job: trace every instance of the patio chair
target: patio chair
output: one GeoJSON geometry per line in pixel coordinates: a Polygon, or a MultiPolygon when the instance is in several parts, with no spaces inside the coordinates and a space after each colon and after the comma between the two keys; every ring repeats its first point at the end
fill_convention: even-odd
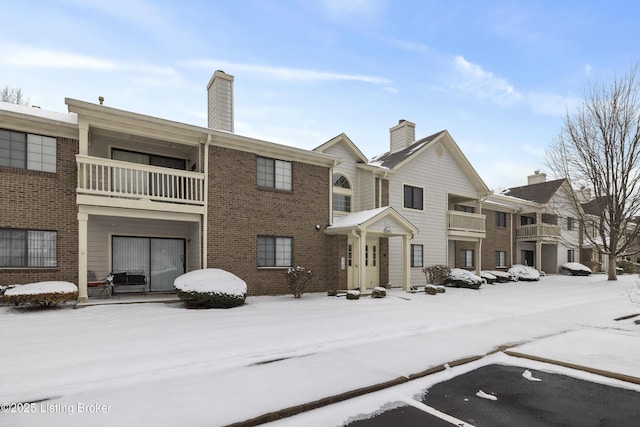
{"type": "Polygon", "coordinates": [[[109,276],[102,280],[96,280],[95,272],[91,271],[88,271],[87,276],[87,285],[89,294],[93,293],[94,294],[89,296],[97,298],[111,298],[113,294],[113,283],[109,276]]]}

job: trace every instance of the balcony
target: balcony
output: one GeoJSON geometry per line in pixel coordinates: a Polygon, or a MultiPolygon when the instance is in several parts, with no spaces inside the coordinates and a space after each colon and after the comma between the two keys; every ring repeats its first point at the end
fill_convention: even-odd
{"type": "Polygon", "coordinates": [[[552,241],[557,242],[561,237],[561,233],[560,226],[551,224],[541,223],[537,224],[526,225],[517,227],[516,232],[516,239],[520,241],[552,241]]]}
{"type": "Polygon", "coordinates": [[[77,188],[78,204],[82,204],[147,209],[167,211],[202,213],[205,204],[204,189],[205,177],[203,173],[192,172],[88,156],[76,155],[78,185],[77,188]]]}
{"type": "Polygon", "coordinates": [[[485,215],[456,211],[448,211],[448,232],[449,236],[484,238],[486,237],[485,221],[486,219],[485,215]]]}

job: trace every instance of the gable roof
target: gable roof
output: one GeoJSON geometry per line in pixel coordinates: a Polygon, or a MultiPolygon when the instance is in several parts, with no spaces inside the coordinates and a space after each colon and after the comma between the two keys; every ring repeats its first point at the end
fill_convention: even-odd
{"type": "Polygon", "coordinates": [[[407,163],[411,161],[430,147],[437,143],[441,143],[448,151],[466,176],[479,193],[487,195],[491,193],[486,184],[478,174],[460,148],[455,142],[447,130],[443,130],[419,140],[402,150],[393,153],[389,152],[373,158],[369,163],[370,166],[385,168],[392,170],[397,170],[407,163]]]}
{"type": "Polygon", "coordinates": [[[443,130],[434,134],[421,139],[415,142],[406,148],[402,150],[393,153],[389,152],[383,154],[375,157],[371,160],[370,164],[387,168],[392,169],[411,157],[422,148],[426,146],[431,142],[437,139],[441,135],[448,131],[443,130]]]}
{"type": "Polygon", "coordinates": [[[356,161],[361,162],[366,164],[369,161],[366,157],[350,139],[345,133],[341,133],[323,144],[313,149],[313,151],[325,153],[327,149],[337,144],[341,144],[351,152],[356,160],[356,161]]]}
{"type": "Polygon", "coordinates": [[[395,226],[393,231],[384,229],[384,233],[390,236],[396,235],[414,235],[419,233],[418,228],[393,208],[389,206],[351,213],[345,216],[334,218],[334,223],[325,229],[325,233],[330,234],[344,234],[353,230],[366,230],[375,223],[387,219],[393,222],[395,226]]]}
{"type": "Polygon", "coordinates": [[[557,180],[549,181],[506,189],[503,193],[505,195],[531,201],[542,204],[548,203],[551,198],[566,181],[567,180],[563,178],[557,180]]]}
{"type": "Polygon", "coordinates": [[[597,197],[587,202],[582,204],[582,208],[586,214],[591,215],[598,216],[602,214],[606,210],[609,198],[611,197],[605,196],[600,196],[602,197],[597,197]]]}

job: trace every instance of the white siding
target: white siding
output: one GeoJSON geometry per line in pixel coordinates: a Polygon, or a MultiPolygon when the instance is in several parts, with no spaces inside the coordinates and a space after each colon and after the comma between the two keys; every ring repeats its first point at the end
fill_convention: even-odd
{"type": "MultiPolygon", "coordinates": [[[[324,153],[336,156],[342,159],[342,163],[338,165],[334,168],[334,173],[342,173],[350,180],[352,187],[353,194],[351,203],[352,211],[353,212],[360,210],[358,200],[358,171],[356,165],[356,161],[353,157],[350,151],[340,144],[335,144],[324,151],[324,153]]],[[[335,216],[345,215],[347,213],[339,212],[334,212],[335,216]]]]}
{"type": "Polygon", "coordinates": [[[359,177],[360,188],[359,199],[360,201],[359,206],[360,210],[367,210],[374,209],[375,199],[375,178],[372,171],[359,170],[359,177]]]}
{"type": "MultiPolygon", "coordinates": [[[[424,245],[424,265],[447,264],[448,253],[447,234],[448,194],[467,195],[471,198],[478,198],[478,193],[461,168],[445,147],[442,157],[437,155],[433,146],[426,150],[401,167],[396,174],[390,177],[390,205],[419,229],[419,233],[410,243],[424,245]],[[403,184],[424,187],[424,211],[417,211],[403,208],[403,184]]],[[[392,238],[389,242],[389,275],[390,283],[394,286],[402,286],[402,240],[398,238],[392,238]]],[[[421,268],[413,268],[411,272],[411,284],[421,285],[426,282],[421,268]]]]}

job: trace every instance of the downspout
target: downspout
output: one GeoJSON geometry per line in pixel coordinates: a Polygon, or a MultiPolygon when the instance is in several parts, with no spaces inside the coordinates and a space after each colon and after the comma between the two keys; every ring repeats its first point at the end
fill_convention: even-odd
{"type": "Polygon", "coordinates": [[[209,147],[211,143],[211,136],[210,132],[207,136],[207,140],[204,146],[204,162],[203,166],[204,178],[204,195],[204,206],[202,234],[202,258],[201,262],[202,268],[206,269],[208,264],[208,189],[209,167],[209,147]]]}

